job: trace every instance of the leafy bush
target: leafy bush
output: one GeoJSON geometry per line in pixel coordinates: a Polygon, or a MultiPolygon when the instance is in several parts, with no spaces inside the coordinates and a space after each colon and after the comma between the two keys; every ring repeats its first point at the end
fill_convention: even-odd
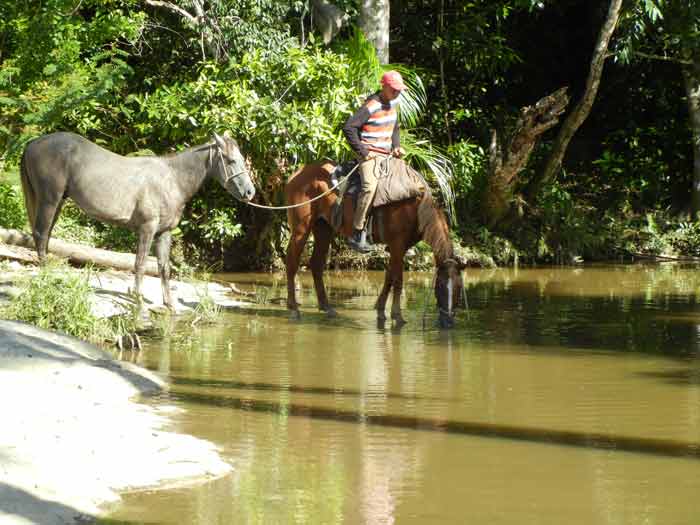
{"type": "Polygon", "coordinates": [[[477,144],[466,141],[461,141],[448,149],[448,154],[453,166],[453,184],[458,206],[457,215],[473,224],[478,222],[480,203],[475,201],[483,194],[487,181],[487,168],[488,162],[485,151],[477,144]]]}
{"type": "Polygon", "coordinates": [[[537,253],[539,258],[552,260],[558,263],[569,263],[588,253],[596,251],[602,243],[598,230],[600,226],[597,210],[582,199],[575,199],[565,187],[555,181],[544,189],[538,201],[542,223],[541,228],[541,237],[537,253]]]}
{"type": "Polygon", "coordinates": [[[0,182],[0,227],[12,229],[22,229],[27,222],[26,213],[23,198],[19,191],[13,186],[5,182],[0,182]]]}

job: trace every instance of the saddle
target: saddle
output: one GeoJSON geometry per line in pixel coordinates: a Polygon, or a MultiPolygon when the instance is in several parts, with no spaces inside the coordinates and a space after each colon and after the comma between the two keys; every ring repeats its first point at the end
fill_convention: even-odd
{"type": "MultiPolygon", "coordinates": [[[[387,157],[387,166],[383,175],[377,178],[377,186],[371,208],[368,214],[366,229],[371,237],[375,209],[393,202],[397,202],[422,195],[427,185],[422,175],[402,160],[394,157],[387,157]]],[[[351,198],[353,213],[357,203],[357,197],[361,190],[361,182],[357,160],[351,160],[338,165],[334,169],[330,174],[330,182],[332,187],[349,174],[349,178],[338,192],[339,198],[332,212],[332,227],[336,230],[341,229],[343,220],[342,203],[346,196],[351,198]]]]}

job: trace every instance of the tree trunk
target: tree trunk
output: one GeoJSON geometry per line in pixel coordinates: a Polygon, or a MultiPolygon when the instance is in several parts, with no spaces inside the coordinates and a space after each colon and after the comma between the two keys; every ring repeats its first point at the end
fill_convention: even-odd
{"type": "MultiPolygon", "coordinates": [[[[52,238],[49,243],[48,251],[56,255],[67,258],[72,264],[83,265],[91,263],[99,266],[112,268],[125,271],[134,271],[135,259],[135,254],[115,252],[67,242],[52,238]]],[[[0,241],[7,244],[25,247],[33,250],[35,246],[31,236],[20,231],[0,228],[0,241]]],[[[146,262],[145,273],[149,275],[158,276],[157,260],[153,257],[148,257],[146,262]]]]}
{"type": "Polygon", "coordinates": [[[566,87],[561,89],[539,100],[535,105],[522,108],[519,119],[510,133],[504,149],[496,133],[493,129],[490,150],[489,180],[481,205],[483,219],[489,227],[494,227],[510,213],[513,197],[513,188],[517,180],[517,176],[525,166],[540,135],[557,124],[569,101],[566,87]]]}
{"type": "Polygon", "coordinates": [[[345,12],[336,6],[324,0],[311,0],[310,3],[315,17],[315,21],[322,35],[324,43],[327,44],[335,37],[349,17],[345,12]]]}
{"type": "Polygon", "coordinates": [[[361,0],[359,22],[359,26],[365,36],[374,46],[377,52],[378,58],[381,64],[385,64],[389,63],[389,42],[390,20],[390,4],[389,0],[361,0]]]}
{"type": "Polygon", "coordinates": [[[565,120],[558,135],[555,140],[553,147],[542,172],[533,179],[525,193],[527,201],[531,201],[539,192],[543,185],[555,179],[561,168],[562,162],[570,141],[589,114],[597,93],[601,78],[610,40],[613,34],[619,18],[622,0],[611,0],[608,10],[607,17],[598,38],[591,61],[589,73],[583,96],[565,120]]]}
{"type": "Polygon", "coordinates": [[[695,218],[700,210],[700,52],[696,52],[691,64],[683,67],[683,74],[685,86],[692,133],[693,155],[694,160],[693,167],[693,182],[691,195],[692,199],[692,210],[695,218]]]}

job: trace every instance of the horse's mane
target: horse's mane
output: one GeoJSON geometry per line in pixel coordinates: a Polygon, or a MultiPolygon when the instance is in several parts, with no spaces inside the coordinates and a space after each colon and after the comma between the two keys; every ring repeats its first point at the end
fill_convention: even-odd
{"type": "Polygon", "coordinates": [[[418,226],[424,241],[430,245],[437,261],[443,261],[454,256],[453,243],[450,238],[448,224],[444,212],[438,208],[430,190],[428,188],[422,197],[418,206],[418,226]]]}

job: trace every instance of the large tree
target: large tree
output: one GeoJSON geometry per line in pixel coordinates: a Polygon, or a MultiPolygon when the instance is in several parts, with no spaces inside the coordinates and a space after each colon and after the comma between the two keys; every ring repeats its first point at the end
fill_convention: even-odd
{"type": "Polygon", "coordinates": [[[389,63],[389,42],[390,20],[390,4],[389,0],[360,0],[360,6],[359,27],[364,33],[366,37],[374,46],[377,51],[377,55],[380,63],[385,64],[389,63]]]}

